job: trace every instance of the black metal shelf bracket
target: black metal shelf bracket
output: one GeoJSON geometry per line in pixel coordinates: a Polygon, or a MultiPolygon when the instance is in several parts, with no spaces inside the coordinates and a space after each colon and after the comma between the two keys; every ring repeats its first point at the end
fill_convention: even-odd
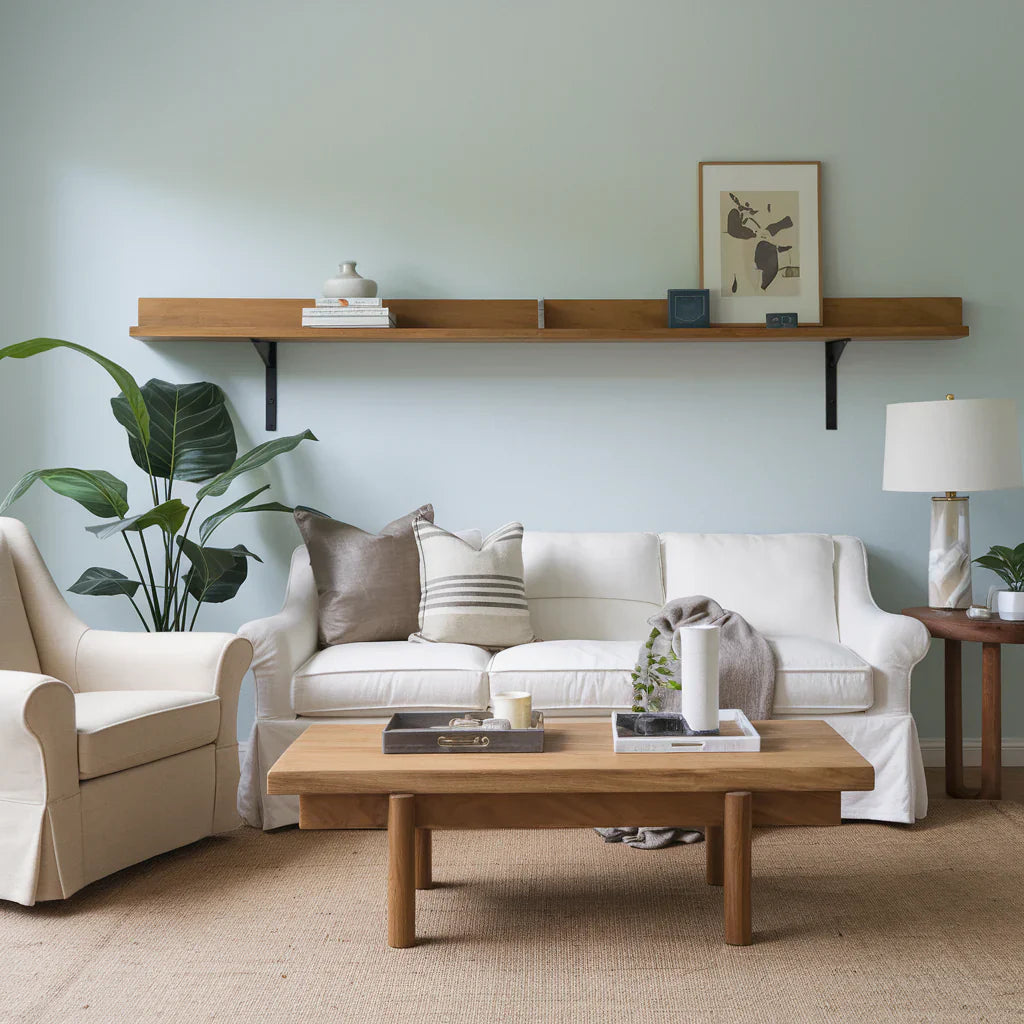
{"type": "Polygon", "coordinates": [[[265,427],[267,431],[277,431],[277,342],[260,339],[252,338],[251,341],[265,366],[265,427]]]}
{"type": "Polygon", "coordinates": [[[850,338],[825,341],[825,354],[826,358],[825,373],[825,398],[826,430],[837,430],[837,405],[838,401],[837,380],[837,370],[839,362],[844,350],[850,338]]]}

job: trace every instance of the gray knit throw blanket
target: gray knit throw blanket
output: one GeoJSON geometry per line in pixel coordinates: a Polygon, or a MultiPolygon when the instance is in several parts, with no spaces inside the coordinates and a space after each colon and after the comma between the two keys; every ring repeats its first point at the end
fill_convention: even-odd
{"type": "MultiPolygon", "coordinates": [[[[677,712],[682,708],[680,691],[662,684],[672,678],[678,685],[686,685],[679,675],[679,662],[671,656],[678,628],[700,624],[712,624],[720,626],[719,683],[721,708],[740,708],[753,721],[771,717],[775,686],[775,659],[767,641],[739,614],[724,609],[716,602],[702,594],[669,601],[659,613],[648,620],[653,632],[641,647],[634,675],[634,703],[640,701],[650,710],[677,712]]],[[[621,842],[638,849],[658,849],[679,843],[691,843],[703,840],[702,831],[671,827],[613,827],[595,829],[606,842],[621,842]]],[[[701,756],[695,753],[677,756],[701,756]]]]}

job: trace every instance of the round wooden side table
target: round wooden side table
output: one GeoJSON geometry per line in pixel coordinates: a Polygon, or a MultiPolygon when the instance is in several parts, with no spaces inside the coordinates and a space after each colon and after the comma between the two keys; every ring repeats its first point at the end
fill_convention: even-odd
{"type": "Polygon", "coordinates": [[[918,607],[903,610],[903,614],[918,619],[927,627],[932,637],[945,641],[945,742],[946,791],[950,796],[961,798],[1001,799],[1001,644],[1024,644],[1024,622],[1007,621],[994,616],[991,620],[971,620],[964,611],[918,607]],[[982,646],[982,757],[980,790],[967,790],[963,780],[962,713],[962,668],[961,647],[963,642],[980,642],[982,646]]]}

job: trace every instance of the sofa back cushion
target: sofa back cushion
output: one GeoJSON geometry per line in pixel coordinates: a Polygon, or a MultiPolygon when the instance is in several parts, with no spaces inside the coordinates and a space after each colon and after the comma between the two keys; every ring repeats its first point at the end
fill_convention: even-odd
{"type": "Polygon", "coordinates": [[[0,670],[40,673],[40,666],[35,645],[23,603],[11,552],[4,536],[0,533],[0,670]]]}
{"type": "Polygon", "coordinates": [[[666,600],[702,593],[746,618],[754,628],[767,635],[804,635],[834,642],[839,642],[834,581],[834,545],[831,536],[812,534],[783,534],[777,535],[665,533],[661,535],[665,575],[666,600]]]}
{"type": "Polygon", "coordinates": [[[534,633],[542,640],[640,640],[650,631],[645,621],[663,605],[661,561],[658,535],[651,533],[600,533],[544,532],[526,530],[523,542],[524,579],[534,633]]]}

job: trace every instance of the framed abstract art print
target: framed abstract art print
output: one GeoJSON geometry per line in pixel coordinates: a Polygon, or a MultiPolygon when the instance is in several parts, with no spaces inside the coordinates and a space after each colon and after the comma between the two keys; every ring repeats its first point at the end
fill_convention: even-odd
{"type": "Polygon", "coordinates": [[[800,324],[819,325],[822,319],[820,181],[821,162],[779,162],[756,163],[736,162],[700,162],[699,168],[700,284],[710,290],[711,324],[764,325],[767,313],[797,312],[800,324]]]}

